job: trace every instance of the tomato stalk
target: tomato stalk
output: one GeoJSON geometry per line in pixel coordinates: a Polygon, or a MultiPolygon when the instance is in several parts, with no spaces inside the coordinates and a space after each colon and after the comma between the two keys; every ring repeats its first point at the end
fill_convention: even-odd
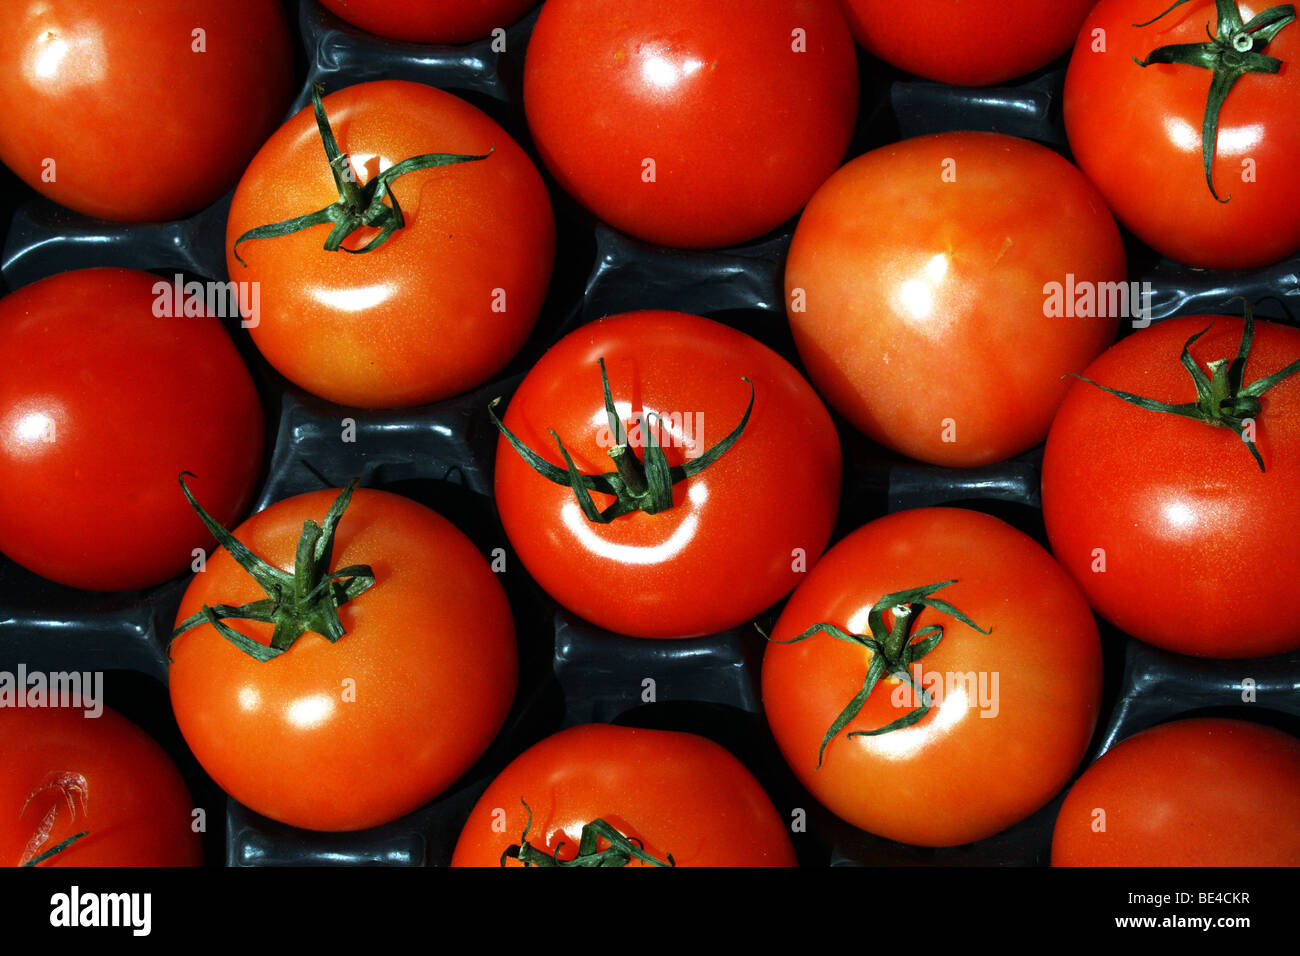
{"type": "Polygon", "coordinates": [[[944,629],[940,624],[929,625],[913,633],[911,629],[918,607],[928,607],[953,617],[982,634],[990,634],[951,604],[930,596],[957,581],[948,581],[886,594],[873,604],[868,615],[869,635],[854,634],[828,623],[814,624],[795,637],[784,640],[768,639],[775,643],[791,644],[803,641],[821,633],[864,648],[871,652],[871,660],[861,689],[830,725],[820,746],[817,769],[822,765],[825,750],[831,740],[858,714],[882,678],[892,675],[919,694],[920,705],[902,717],[874,730],[849,732],[848,737],[881,735],[913,725],[928,713],[932,705],[932,697],[927,689],[917,683],[910,670],[911,665],[931,652],[942,640],[944,629]],[[891,611],[892,625],[885,622],[885,611],[891,611]]]}
{"type": "Polygon", "coordinates": [[[337,526],[358,483],[355,479],[336,497],[322,524],[306,520],[296,551],[294,572],[285,572],[257,556],[212,518],[197,502],[185,483],[186,471],[179,478],[185,497],[215,538],[264,590],[268,598],[237,606],[204,604],[201,610],[185,620],[174,630],[172,641],[197,625],[210,624],[224,639],[261,662],[283,654],[307,630],[322,635],[333,644],[345,634],[338,608],[368,590],[376,581],[369,565],[353,565],[332,571],[330,567],[337,526]],[[275,625],[270,645],[263,645],[229,627],[222,618],[252,620],[275,625]]]}
{"type": "Polygon", "coordinates": [[[88,835],[89,831],[82,831],[69,837],[45,851],[20,864],[20,867],[35,867],[61,853],[70,847],[79,840],[88,835]]]}
{"type": "Polygon", "coordinates": [[[542,458],[510,431],[496,414],[495,409],[502,399],[496,397],[487,408],[494,424],[510,444],[539,475],[555,483],[571,488],[586,518],[593,523],[606,524],[618,517],[638,511],[654,514],[673,508],[673,488],[677,483],[701,472],[719,459],[740,437],[748,423],[755,396],[753,384],[746,376],[741,379],[751,387],[749,402],[740,422],[732,432],[701,455],[681,465],[670,467],[655,434],[657,430],[647,421],[644,461],[639,460],[630,446],[627,433],[613,403],[604,362],[603,357],[599,361],[607,418],[614,445],[608,453],[617,471],[591,475],[581,473],[558,435],[550,430],[566,463],[567,469],[561,469],[542,458]],[[591,497],[592,492],[613,496],[617,500],[603,511],[598,511],[591,497]]]}
{"type": "Polygon", "coordinates": [[[495,149],[481,155],[430,153],[408,158],[391,166],[363,185],[358,183],[349,161],[349,156],[341,151],[328,120],[322,102],[323,85],[315,82],[312,86],[312,105],[332,176],[339,193],[337,201],[315,212],[248,230],[236,239],[232,251],[241,265],[247,265],[237,251],[239,244],[250,240],[279,237],[321,224],[334,223],[324,243],[324,250],[365,253],[381,247],[405,222],[396,194],[391,189],[392,182],[400,176],[414,171],[486,159],[495,149]],[[362,247],[354,249],[341,245],[353,232],[362,227],[378,228],[380,232],[362,247]]]}
{"type": "Polygon", "coordinates": [[[521,802],[529,814],[519,844],[509,846],[502,854],[500,862],[503,867],[508,858],[519,859],[524,866],[561,867],[625,867],[635,858],[657,867],[675,867],[676,863],[671,854],[666,854],[666,863],[647,853],[639,840],[625,835],[603,819],[597,819],[584,825],[581,830],[578,850],[574,857],[562,860],[559,855],[563,842],[558,843],[553,853],[549,853],[530,844],[527,839],[532,823],[532,812],[528,804],[521,797],[521,802]],[[605,839],[609,845],[599,850],[599,838],[605,839]]]}
{"type": "Polygon", "coordinates": [[[1245,325],[1237,354],[1233,360],[1221,359],[1206,363],[1211,375],[1206,375],[1189,353],[1189,347],[1210,330],[1214,323],[1187,339],[1180,354],[1180,361],[1192,376],[1198,396],[1196,401],[1179,404],[1163,402],[1105,386],[1076,373],[1069,374],[1106,392],[1144,409],[1185,417],[1212,426],[1230,428],[1243,440],[1263,473],[1265,466],[1253,440],[1245,436],[1246,421],[1254,422],[1262,410],[1261,395],[1300,370],[1300,359],[1272,374],[1243,386],[1242,381],[1254,334],[1253,314],[1249,302],[1243,300],[1245,325]]]}
{"type": "MultiPolygon", "coordinates": [[[[1207,183],[1214,198],[1221,203],[1229,201],[1219,197],[1213,183],[1212,163],[1217,142],[1217,130],[1220,110],[1229,92],[1238,80],[1248,73],[1275,74],[1281,69],[1282,61],[1261,52],[1280,31],[1296,19],[1296,9],[1292,4],[1279,5],[1262,12],[1245,23],[1235,0],[1216,0],[1218,33],[1210,34],[1209,42],[1193,44],[1174,44],[1160,47],[1150,52],[1145,60],[1133,59],[1140,67],[1153,64],[1188,65],[1208,69],[1212,75],[1202,131],[1203,164],[1207,183]]],[[[1179,0],[1152,20],[1132,26],[1141,28],[1156,22],[1188,0],[1179,0]]]]}

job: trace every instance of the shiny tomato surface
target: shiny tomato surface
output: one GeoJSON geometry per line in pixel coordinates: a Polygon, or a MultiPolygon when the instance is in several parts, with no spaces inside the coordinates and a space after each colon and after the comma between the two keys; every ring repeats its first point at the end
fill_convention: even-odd
{"type": "Polygon", "coordinates": [[[14,0],[0,7],[0,100],[7,104],[0,130],[0,159],[35,190],[76,211],[106,219],[137,222],[178,218],[213,203],[235,184],[246,163],[288,108],[293,66],[292,41],[279,0],[134,0],[130,3],[105,3],[98,0],[14,0]]]}
{"type": "MultiPolygon", "coordinates": [[[[676,866],[794,866],[796,859],[784,821],[761,786],[739,760],[718,744],[693,734],[593,724],[569,728],[536,744],[508,765],[480,797],[462,831],[452,859],[452,866],[522,866],[518,859],[501,860],[508,846],[520,846],[531,808],[532,818],[527,840],[534,847],[569,861],[578,851],[582,828],[600,818],[642,845],[644,850],[662,863],[670,856],[676,866]]],[[[654,865],[634,857],[627,866],[654,865]]]]}
{"type": "Polygon", "coordinates": [[[0,865],[20,867],[79,833],[86,833],[71,845],[36,865],[72,867],[127,866],[196,866],[202,863],[201,839],[194,829],[194,804],[182,777],[161,747],[141,729],[109,708],[91,717],[84,710],[60,707],[22,708],[0,707],[0,856],[0,865]]]}
{"type": "MultiPolygon", "coordinates": [[[[318,830],[354,830],[378,825],[410,812],[446,789],[482,755],[504,722],[515,693],[517,662],[512,615],[503,589],[475,546],[446,519],[408,499],[379,490],[356,490],[338,526],[331,569],[363,564],[373,569],[376,584],[338,609],[346,633],[335,644],[309,630],[278,657],[260,662],[224,639],[207,623],[183,634],[171,644],[170,691],[179,727],[195,756],[222,789],[254,811],[291,825],[318,830]]],[[[322,521],[339,492],[329,489],[288,498],[253,516],[233,533],[256,554],[282,570],[293,570],[297,543],[306,520],[322,521]]],[[[196,575],[179,606],[178,623],[208,605],[240,605],[266,596],[224,548],[196,575]]],[[[230,619],[226,624],[260,643],[269,643],[272,629],[267,623],[230,619]]]]}
{"type": "Polygon", "coordinates": [[[1064,570],[1031,538],[994,517],[962,509],[932,508],[895,513],[867,524],[831,548],[789,600],[771,636],[762,667],[763,704],[776,741],[797,777],[824,806],[855,826],[892,840],[924,846],[951,846],[983,839],[1031,815],[1063,787],[1083,756],[1098,717],[1101,687],[1101,650],[1096,625],[1087,604],[1064,570]],[[873,652],[822,632],[800,642],[780,644],[823,622],[857,635],[868,633],[868,611],[886,594],[956,580],[935,594],[991,633],[980,633],[948,614],[927,607],[914,617],[912,635],[936,623],[945,629],[937,646],[909,669],[933,695],[933,708],[913,724],[875,736],[846,735],[881,728],[917,709],[920,697],[895,677],[880,680],[861,709],[827,745],[819,768],[819,750],[830,726],[862,689],[873,652]]]}
{"type": "Polygon", "coordinates": [[[1127,738],[1098,759],[1072,787],[1057,817],[1050,858],[1055,866],[1300,866],[1300,741],[1283,731],[1241,720],[1199,718],[1172,721],[1127,738]]]}
{"type": "Polygon", "coordinates": [[[218,319],[206,316],[156,315],[155,304],[175,301],[172,283],[147,273],[120,269],[88,269],[59,274],[26,286],[0,301],[0,351],[8,365],[0,380],[0,498],[0,552],[50,580],[85,589],[113,591],[150,587],[182,573],[213,539],[179,493],[177,478],[181,471],[193,472],[192,486],[219,520],[232,523],[244,514],[251,501],[262,463],[264,424],[258,397],[249,373],[218,319]]]}
{"type": "MultiPolygon", "coordinates": [[[[684,464],[719,442],[742,421],[754,383],[754,408],[740,439],[712,465],[673,486],[673,507],[655,514],[638,511],[599,525],[585,517],[571,487],[553,483],[533,470],[503,436],[497,444],[495,498],[506,533],[529,573],[563,606],[607,630],[643,637],[688,637],[717,632],[741,624],[788,593],[821,553],[829,537],[839,504],[841,462],[838,438],[826,408],[794,368],[776,353],[743,333],[702,317],[662,311],[624,314],[599,320],[570,333],[541,358],[511,398],[503,423],[532,450],[560,469],[566,466],[551,430],[559,436],[582,474],[613,472],[609,450],[613,443],[604,405],[599,360],[604,359],[613,400],[637,457],[642,459],[650,428],[632,426],[656,417],[664,424],[655,433],[671,467],[684,464]]],[[[596,492],[591,496],[598,510],[615,503],[612,496],[596,492]]]]}
{"type": "Polygon", "coordinates": [[[843,158],[855,125],[858,89],[853,40],[834,0],[547,0],[532,34],[526,60],[524,95],[529,124],[541,156],[562,187],[599,218],[625,232],[654,243],[684,247],[719,247],[758,237],[793,217],[843,158]]]}
{"type": "Polygon", "coordinates": [[[1077,297],[1063,298],[1062,308],[1053,312],[1049,284],[1082,286],[1125,281],[1125,257],[1118,230],[1096,191],[1070,163],[1043,146],[999,134],[960,132],[921,137],[879,148],[846,164],[819,190],[800,219],[785,268],[786,305],[795,341],[810,378],[827,401],[870,438],[906,455],[943,466],[977,466],[1005,459],[1042,441],[1069,382],[1061,376],[1081,369],[1115,338],[1119,307],[1076,308],[1077,297]]]}
{"type": "Polygon", "coordinates": [[[377,81],[348,87],[323,97],[325,112],[359,185],[407,158],[429,153],[492,154],[483,160],[407,172],[391,182],[405,222],[383,245],[363,254],[348,254],[372,241],[377,231],[363,226],[336,251],[322,249],[331,228],[327,223],[275,238],[235,243],[249,229],[314,212],[339,200],[312,108],[304,108],[275,133],[254,158],[236,191],[226,231],[227,266],[232,279],[260,284],[260,320],[250,331],[259,349],[279,372],[310,392],[340,404],[367,407],[406,407],[449,397],[484,382],[517,352],[535,323],[549,283],[554,253],[554,221],[545,187],[533,163],[504,130],[482,111],[449,93],[406,81],[377,81]]]}

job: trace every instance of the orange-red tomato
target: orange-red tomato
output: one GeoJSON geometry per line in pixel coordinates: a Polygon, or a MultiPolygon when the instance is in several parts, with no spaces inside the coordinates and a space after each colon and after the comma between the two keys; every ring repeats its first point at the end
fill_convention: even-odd
{"type": "MultiPolygon", "coordinates": [[[[700,459],[742,422],[753,387],[754,407],[740,438],[707,468],[673,485],[672,507],[653,514],[638,510],[601,525],[584,516],[573,490],[539,475],[502,436],[496,459],[496,501],[506,533],[529,573],[561,604],[599,626],[638,637],[694,637],[741,625],[789,592],[827,544],[839,504],[842,461],[832,419],[813,390],[789,363],[752,337],[711,320],[681,313],[649,311],[612,316],[579,328],[556,344],[530,371],[510,401],[503,423],[523,442],[554,467],[566,467],[550,431],[554,430],[583,474],[611,473],[613,436],[605,410],[599,359],[604,359],[613,400],[634,453],[640,461],[652,434],[672,467],[700,459]]],[[[595,491],[590,498],[600,511],[615,503],[614,496],[595,491]]]]}
{"type": "Polygon", "coordinates": [[[903,7],[885,0],[840,0],[856,39],[870,53],[900,68],[933,80],[965,86],[982,86],[1010,80],[1043,67],[1069,48],[1094,0],[911,0],[903,7]]]}
{"type": "Polygon", "coordinates": [[[508,27],[537,5],[538,0],[398,0],[320,0],[322,5],[341,18],[362,29],[383,37],[414,43],[460,44],[486,37],[494,29],[508,27]]]}
{"type": "MultiPolygon", "coordinates": [[[[452,866],[522,866],[518,858],[502,859],[509,846],[521,846],[526,825],[528,844],[565,862],[578,854],[583,827],[601,819],[657,860],[681,866],[796,866],[794,850],[781,816],[755,778],[732,754],[714,742],[693,734],[593,724],[569,728],[536,744],[508,765],[481,796],[456,843],[452,866]]],[[[626,865],[655,865],[633,856],[626,865]]],[[[597,840],[597,852],[609,849],[609,840],[597,840]]]]}
{"type": "Polygon", "coordinates": [[[36,866],[196,866],[202,863],[201,839],[192,827],[194,805],[184,781],[162,748],[139,728],[109,708],[93,718],[80,709],[0,707],[0,850],[0,866],[22,866],[79,833],[86,834],[36,866]]]}
{"type": "Polygon", "coordinates": [[[1096,191],[1071,164],[1043,146],[999,134],[963,132],[921,137],[878,149],[847,164],[817,192],[799,221],[785,270],[787,309],[795,341],[811,379],[831,405],[871,438],[911,457],[942,465],[975,466],[1005,459],[1042,441],[1070,382],[1061,376],[1081,369],[1113,340],[1118,320],[1108,300],[1098,309],[1064,293],[1058,303],[1065,315],[1048,315],[1055,307],[1048,283],[1079,286],[1125,280],[1125,260],[1118,230],[1096,191]]]}
{"type": "Polygon", "coordinates": [[[410,406],[449,397],[484,382],[516,354],[536,321],[549,283],[554,253],[554,222],[545,186],[530,159],[498,124],[472,105],[448,93],[409,81],[378,81],[351,86],[323,98],[326,115],[359,187],[400,161],[422,154],[492,155],[482,160],[407,172],[390,184],[406,223],[381,246],[363,254],[349,254],[376,238],[376,230],[363,226],[335,252],[322,248],[332,228],[327,223],[277,237],[234,244],[247,230],[314,212],[340,200],[311,107],[299,112],[266,142],[239,183],[227,223],[227,265],[232,280],[260,283],[260,316],[251,333],[260,351],[277,370],[308,391],[341,404],[368,407],[410,406]]]}
{"type": "Polygon", "coordinates": [[[564,189],[598,217],[623,231],[656,244],[692,248],[725,246],[757,237],[793,217],[842,160],[854,129],[858,96],[857,70],[852,37],[834,0],[547,0],[532,34],[525,63],[524,96],[528,121],[542,159],[564,189]]]}
{"type": "Polygon", "coordinates": [[[1029,537],[994,517],[962,509],[937,508],[900,512],[869,523],[830,549],[792,596],[773,631],[762,667],[763,703],[777,743],[798,778],[824,806],[857,827],[900,842],[928,846],[951,846],[983,839],[1031,815],[1063,787],[1082,758],[1098,717],[1102,677],[1099,635],[1087,603],[1061,567],[1029,537]],[[870,608],[887,594],[955,580],[934,594],[990,633],[979,633],[948,613],[925,606],[912,618],[911,640],[929,640],[920,633],[933,624],[944,627],[940,643],[906,670],[933,694],[933,707],[913,724],[874,736],[847,736],[881,728],[917,710],[922,698],[900,679],[885,677],[875,686],[859,712],[828,742],[819,768],[819,752],[828,729],[862,689],[874,652],[822,632],[800,642],[782,644],[816,624],[831,624],[853,634],[868,634],[870,608]]]}
{"type": "Polygon", "coordinates": [[[244,166],[289,105],[293,63],[292,39],[278,0],[136,0],[122,4],[85,0],[14,0],[0,8],[0,100],[7,104],[0,130],[0,159],[35,190],[76,211],[115,221],[173,220],[215,201],[234,185],[244,166]]]}
{"type": "Polygon", "coordinates": [[[1203,718],[1173,721],[1142,732],[1119,743],[1088,768],[1071,789],[1060,810],[1053,835],[1052,864],[1056,866],[1300,866],[1300,741],[1283,731],[1241,720],[1203,718]]]}
{"type": "Polygon", "coordinates": [[[211,543],[211,537],[176,489],[177,474],[185,469],[197,475],[191,484],[220,522],[233,522],[246,513],[261,470],[265,426],[256,389],[242,360],[218,320],[207,316],[157,316],[159,281],[170,301],[172,284],[147,273],[121,269],[88,269],[58,274],[25,287],[0,301],[0,352],[6,363],[0,387],[0,551],[37,574],[73,587],[109,591],[152,587],[189,569],[194,549],[211,543]]]}
{"type": "MultiPolygon", "coordinates": [[[[179,636],[171,645],[170,693],[180,730],[204,769],[232,797],[261,814],[292,825],[319,830],[355,830],[384,823],[413,810],[445,790],[482,755],[502,725],[512,702],[518,674],[512,615],[502,587],[475,546],[447,520],[411,500],[382,491],[356,490],[337,528],[331,570],[364,563],[374,570],[375,584],[338,609],[346,633],[335,643],[308,630],[280,656],[259,662],[203,624],[179,636]]],[[[321,522],[339,492],[330,490],[295,496],[256,514],[233,532],[238,539],[273,566],[292,572],[298,540],[306,520],[321,522]]],[[[188,588],[178,612],[178,623],[208,605],[240,605],[266,596],[224,548],[213,555],[188,588]]],[[[271,626],[258,622],[230,619],[227,625],[262,644],[270,644],[271,626]]]]}

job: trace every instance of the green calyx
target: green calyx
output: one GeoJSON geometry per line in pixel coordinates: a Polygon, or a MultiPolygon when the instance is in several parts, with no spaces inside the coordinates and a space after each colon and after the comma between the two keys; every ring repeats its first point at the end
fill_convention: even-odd
{"type": "Polygon", "coordinates": [[[494,399],[488,406],[489,415],[497,428],[510,444],[537,473],[554,483],[571,488],[585,517],[593,523],[606,524],[619,517],[638,511],[653,515],[673,507],[673,488],[677,483],[701,472],[715,462],[733,446],[745,429],[752,411],[755,395],[752,381],[742,378],[750,387],[749,403],[740,422],[732,432],[697,458],[689,459],[686,464],[670,467],[649,420],[645,424],[644,462],[637,458],[613,403],[604,362],[602,357],[599,361],[609,428],[614,444],[608,453],[616,467],[616,471],[593,475],[581,474],[558,435],[551,431],[568,468],[561,469],[539,456],[508,429],[494,411],[501,399],[494,399]],[[602,511],[598,510],[590,494],[594,492],[612,496],[617,500],[602,511]]]}
{"type": "Polygon", "coordinates": [[[519,859],[524,866],[559,867],[626,867],[634,858],[648,864],[660,867],[676,867],[672,854],[666,854],[666,861],[662,861],[647,853],[639,840],[625,835],[603,819],[598,819],[582,826],[577,854],[569,859],[560,859],[560,850],[564,843],[558,843],[553,854],[530,845],[527,838],[532,822],[531,808],[521,797],[521,802],[529,814],[519,844],[509,846],[503,853],[500,861],[503,868],[508,858],[519,859]],[[602,838],[609,844],[603,850],[598,847],[602,838]]]}
{"type": "MultiPolygon", "coordinates": [[[[1241,77],[1249,73],[1276,74],[1281,69],[1282,61],[1261,52],[1280,31],[1296,19],[1296,8],[1290,4],[1280,5],[1264,11],[1245,23],[1235,0],[1216,0],[1217,16],[1217,33],[1209,34],[1209,42],[1167,45],[1151,51],[1146,60],[1134,59],[1139,66],[1145,67],[1154,64],[1187,65],[1208,69],[1212,76],[1202,130],[1202,144],[1204,171],[1211,194],[1220,202],[1229,201],[1219,197],[1213,182],[1212,164],[1217,142],[1217,130],[1220,110],[1230,90],[1241,77]]],[[[1179,0],[1153,20],[1132,26],[1140,28],[1154,23],[1189,0],[1179,0]]]]}
{"type": "Polygon", "coordinates": [[[265,591],[267,598],[239,606],[205,606],[174,629],[172,640],[201,624],[209,624],[225,639],[255,659],[264,662],[282,654],[306,631],[317,633],[333,643],[346,634],[339,616],[339,607],[368,590],[376,582],[372,569],[366,565],[354,565],[330,571],[335,534],[340,520],[358,483],[355,479],[336,497],[322,524],[306,520],[297,547],[293,574],[282,570],[259,558],[210,516],[197,502],[185,483],[186,471],[179,480],[187,500],[216,539],[265,591]],[[221,619],[245,619],[271,624],[275,627],[269,647],[232,629],[221,619]]]}
{"type": "Polygon", "coordinates": [[[917,683],[909,668],[936,648],[945,633],[941,624],[928,625],[912,633],[913,620],[920,608],[927,607],[948,615],[982,634],[990,634],[950,603],[931,597],[936,592],[957,582],[953,579],[948,581],[886,594],[873,604],[868,615],[869,635],[853,634],[827,622],[815,624],[793,638],[779,641],[768,637],[774,643],[793,644],[823,633],[840,640],[865,648],[871,652],[871,660],[861,689],[830,725],[819,748],[817,770],[822,766],[825,749],[833,738],[858,715],[880,680],[888,676],[896,678],[918,694],[919,705],[904,716],[874,730],[850,732],[847,737],[883,735],[915,724],[928,713],[934,701],[928,690],[917,683]],[[891,612],[893,624],[886,624],[885,611],[891,612]]]}
{"type": "Polygon", "coordinates": [[[246,264],[238,252],[238,246],[246,241],[279,237],[321,224],[334,224],[324,243],[324,250],[365,253],[381,247],[405,222],[400,205],[391,187],[394,180],[408,172],[486,159],[494,150],[482,155],[431,153],[411,157],[393,165],[363,185],[357,182],[347,154],[342,153],[327,119],[322,101],[324,86],[315,82],[312,86],[312,105],[332,176],[339,193],[337,201],[315,212],[248,230],[236,239],[232,250],[242,266],[246,264]],[[380,233],[360,248],[352,249],[341,245],[352,233],[363,227],[378,229],[380,233]]]}
{"type": "Polygon", "coordinates": [[[88,835],[89,831],[82,831],[71,836],[20,865],[22,867],[35,867],[61,853],[70,847],[79,840],[88,835]]]}
{"type": "Polygon", "coordinates": [[[1105,386],[1076,373],[1069,374],[1106,392],[1144,409],[1176,415],[1217,427],[1231,428],[1243,441],[1263,473],[1265,467],[1254,441],[1246,435],[1247,422],[1253,423],[1262,410],[1260,398],[1264,393],[1300,370],[1300,359],[1272,374],[1246,385],[1242,381],[1254,333],[1253,316],[1250,304],[1243,299],[1245,325],[1237,354],[1232,360],[1220,359],[1208,363],[1209,376],[1189,354],[1190,346],[1211,329],[1214,323],[1187,339],[1180,354],[1180,361],[1193,378],[1198,396],[1196,401],[1180,404],[1162,402],[1105,386]]]}

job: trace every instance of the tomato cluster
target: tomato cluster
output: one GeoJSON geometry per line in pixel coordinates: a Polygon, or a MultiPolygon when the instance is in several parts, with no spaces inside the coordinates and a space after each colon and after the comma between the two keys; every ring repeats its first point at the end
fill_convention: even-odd
{"type": "MultiPolygon", "coordinates": [[[[58,269],[0,299],[0,553],[0,586],[146,606],[171,630],[156,646],[177,730],[211,786],[278,825],[328,833],[375,828],[482,786],[444,861],[457,866],[790,866],[810,855],[789,822],[814,803],[823,821],[917,847],[974,844],[1046,814],[1056,822],[1037,859],[1059,865],[1300,864],[1300,741],[1262,723],[1219,717],[1108,726],[1104,654],[1169,652],[1192,671],[1214,659],[1297,659],[1300,611],[1289,593],[1300,570],[1300,329],[1255,317],[1258,301],[1151,322],[1133,261],[1214,269],[1270,267],[1296,251],[1295,11],[1224,0],[977,3],[889,5],[868,0],[545,0],[531,25],[519,86],[496,104],[397,76],[318,74],[286,119],[295,65],[287,19],[275,0],[109,10],[78,0],[45,0],[0,13],[0,89],[15,115],[0,128],[0,161],[74,220],[221,222],[208,297],[184,303],[148,253],[126,268],[58,269]],[[555,689],[544,631],[583,627],[614,650],[588,664],[620,681],[617,650],[681,676],[712,647],[731,645],[753,686],[751,736],[772,735],[766,756],[743,762],[706,733],[537,717],[537,694],[555,689]],[[865,71],[981,87],[1044,75],[1064,55],[1064,144],[965,129],[898,140],[862,104],[865,71]],[[989,506],[879,508],[869,478],[925,469],[936,487],[991,488],[1010,458],[1036,468],[1043,520],[989,506]],[[789,239],[767,300],[705,317],[651,275],[666,262],[693,263],[718,285],[789,239]],[[638,310],[586,315],[604,264],[586,255],[592,230],[622,233],[648,274],[624,288],[638,310]],[[335,427],[363,481],[303,451],[335,427]],[[466,496],[406,492],[391,475],[433,475],[466,496]],[[407,435],[438,434],[450,462],[415,462],[407,435]],[[773,781],[788,769],[801,790],[774,798],[773,781]]],[[[187,784],[150,736],[118,714],[7,710],[0,679],[0,861],[19,865],[198,864],[187,784]]],[[[426,6],[323,0],[332,29],[417,44],[496,48],[534,4],[527,0],[426,6]]]]}

